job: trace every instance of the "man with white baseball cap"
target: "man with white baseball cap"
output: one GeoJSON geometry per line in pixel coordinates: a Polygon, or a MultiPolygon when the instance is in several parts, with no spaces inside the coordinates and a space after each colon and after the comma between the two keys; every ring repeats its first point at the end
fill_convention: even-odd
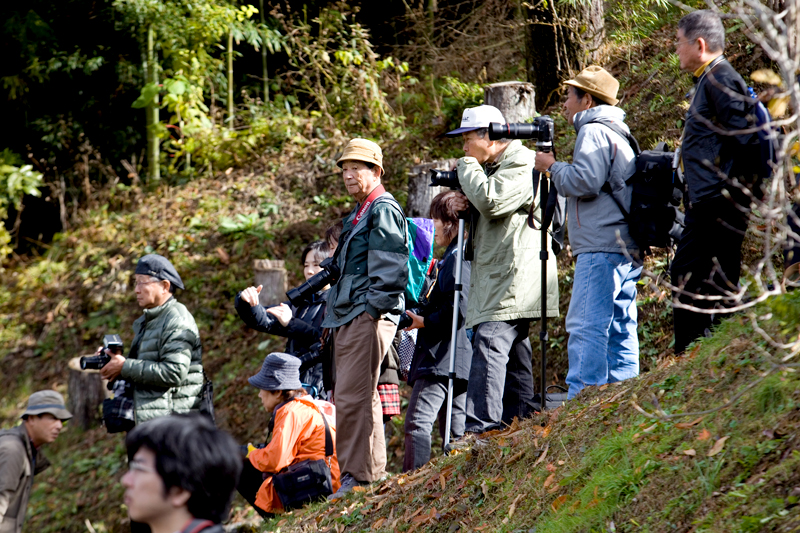
{"type": "MultiPolygon", "coordinates": [[[[457,172],[462,191],[460,211],[471,207],[470,234],[475,247],[471,266],[470,294],[465,325],[473,330],[473,359],[468,382],[466,432],[481,433],[530,414],[533,408],[532,350],[528,335],[531,320],[540,317],[541,301],[540,232],[527,227],[527,215],[533,205],[539,213],[538,200],[532,187],[532,176],[535,154],[518,140],[490,140],[487,133],[490,123],[506,123],[502,113],[491,105],[464,109],[460,128],[447,132],[447,136],[463,136],[465,156],[457,162],[457,172]]],[[[558,316],[558,288],[555,256],[551,253],[547,265],[547,316],[558,316]]]]}
{"type": "Polygon", "coordinates": [[[51,390],[37,391],[29,397],[27,409],[21,415],[23,423],[15,428],[0,431],[0,533],[21,533],[34,476],[47,468],[51,464],[38,450],[43,444],[54,442],[63,427],[63,421],[72,418],[72,414],[66,409],[64,399],[58,392],[51,390]]]}

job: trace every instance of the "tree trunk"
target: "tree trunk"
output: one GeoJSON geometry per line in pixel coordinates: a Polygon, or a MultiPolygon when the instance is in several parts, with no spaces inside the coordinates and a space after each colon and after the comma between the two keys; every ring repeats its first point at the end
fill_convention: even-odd
{"type": "Polygon", "coordinates": [[[494,84],[484,87],[484,103],[495,107],[499,109],[508,123],[518,123],[525,122],[535,116],[536,111],[535,98],[535,91],[533,85],[529,83],[513,81],[494,84]]]}
{"type": "Polygon", "coordinates": [[[263,29],[265,24],[264,9],[264,0],[259,0],[259,10],[262,28],[262,47],[261,51],[262,61],[262,74],[264,98],[265,103],[269,101],[269,88],[267,62],[267,50],[266,41],[267,37],[266,33],[263,29]]]}
{"type": "MultiPolygon", "coordinates": [[[[159,119],[159,98],[157,94],[146,108],[147,142],[148,178],[153,181],[160,181],[160,144],[156,129],[159,119]]],[[[157,69],[154,47],[154,32],[153,26],[151,23],[147,29],[147,52],[145,68],[145,83],[158,84],[157,69]]]]}
{"type": "Polygon", "coordinates": [[[68,381],[67,408],[73,415],[72,423],[86,430],[99,425],[101,418],[100,406],[107,395],[104,381],[97,370],[80,370],[79,357],[74,357],[68,364],[69,372],[68,381]]]}
{"type": "Polygon", "coordinates": [[[600,46],[605,38],[603,12],[603,3],[599,0],[592,0],[588,2],[567,3],[542,1],[526,8],[529,27],[526,37],[526,64],[528,79],[536,88],[536,105],[538,109],[543,109],[555,102],[562,82],[576,74],[595,60],[600,46]]]}
{"type": "Polygon", "coordinates": [[[228,36],[227,61],[227,69],[228,99],[227,105],[229,129],[233,130],[234,124],[234,109],[233,96],[234,92],[233,83],[233,33],[230,29],[228,36]]]}
{"type": "Polygon", "coordinates": [[[430,169],[450,170],[453,169],[458,159],[447,159],[416,165],[410,170],[408,181],[408,196],[406,204],[405,212],[408,217],[415,217],[430,218],[430,205],[433,198],[440,192],[447,189],[441,187],[430,187],[430,169]]]}
{"type": "Polygon", "coordinates": [[[269,260],[263,259],[254,261],[255,281],[255,286],[262,285],[263,287],[259,297],[259,303],[264,306],[275,305],[287,299],[285,294],[287,289],[287,275],[284,260],[269,260]]]}

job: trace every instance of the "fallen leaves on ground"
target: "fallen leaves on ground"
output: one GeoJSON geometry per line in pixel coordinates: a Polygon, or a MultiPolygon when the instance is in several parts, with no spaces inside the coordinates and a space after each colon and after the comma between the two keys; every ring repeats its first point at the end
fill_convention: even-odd
{"type": "Polygon", "coordinates": [[[726,436],[717,440],[707,454],[708,458],[714,456],[721,452],[724,447],[725,443],[731,436],[726,436]]]}

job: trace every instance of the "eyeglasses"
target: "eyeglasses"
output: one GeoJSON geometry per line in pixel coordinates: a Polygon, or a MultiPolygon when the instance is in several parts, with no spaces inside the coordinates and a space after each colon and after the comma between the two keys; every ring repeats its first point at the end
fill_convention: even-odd
{"type": "Polygon", "coordinates": [[[675,46],[676,49],[686,44],[688,44],[693,43],[697,41],[697,39],[693,39],[689,40],[680,40],[676,41],[675,46]]]}
{"type": "Polygon", "coordinates": [[[161,280],[152,280],[148,281],[138,281],[135,283],[135,287],[137,288],[141,286],[147,285],[148,284],[157,283],[161,280]]]}
{"type": "Polygon", "coordinates": [[[128,470],[133,472],[150,473],[155,473],[156,471],[154,468],[147,465],[142,462],[142,461],[134,459],[135,460],[130,461],[128,465],[128,470]]]}

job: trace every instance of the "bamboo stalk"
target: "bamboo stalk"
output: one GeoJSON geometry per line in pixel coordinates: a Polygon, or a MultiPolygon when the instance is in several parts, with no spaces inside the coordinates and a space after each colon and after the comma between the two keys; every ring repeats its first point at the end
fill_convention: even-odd
{"type": "MultiPolygon", "coordinates": [[[[157,94],[146,108],[147,144],[148,178],[152,181],[156,181],[160,180],[160,144],[156,132],[156,126],[159,122],[159,98],[157,94]]],[[[145,83],[157,83],[157,70],[154,47],[155,32],[151,23],[147,29],[147,50],[146,61],[144,66],[145,78],[145,83]]]]}

